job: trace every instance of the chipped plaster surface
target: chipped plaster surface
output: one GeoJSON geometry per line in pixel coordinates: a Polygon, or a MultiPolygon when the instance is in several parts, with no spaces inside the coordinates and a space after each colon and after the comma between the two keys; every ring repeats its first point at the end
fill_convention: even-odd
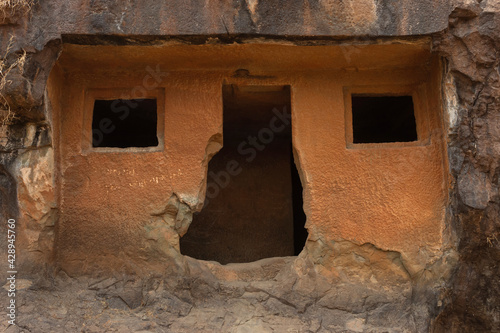
{"type": "MultiPolygon", "coordinates": [[[[88,58],[76,63],[71,52],[63,56],[60,61],[69,74],[55,85],[69,87],[64,101],[51,101],[60,104],[64,112],[55,116],[62,130],[60,136],[61,202],[60,237],[56,246],[60,265],[71,271],[86,266],[67,264],[103,258],[104,254],[116,255],[117,248],[128,256],[149,257],[154,243],[163,249],[152,257],[161,260],[163,255],[182,263],[177,243],[190,223],[190,213],[202,206],[207,162],[220,148],[222,123],[221,82],[240,84],[291,85],[293,93],[292,99],[295,153],[298,157],[304,189],[305,210],[310,237],[321,239],[324,244],[345,239],[359,245],[371,243],[382,249],[400,252],[407,268],[414,274],[439,258],[443,242],[441,232],[445,216],[446,192],[444,182],[443,145],[442,136],[431,134],[439,130],[440,96],[430,89],[435,84],[423,70],[414,67],[416,57],[426,57],[417,45],[414,54],[402,48],[401,67],[394,70],[386,69],[383,78],[379,74],[373,57],[380,59],[379,66],[389,66],[389,59],[398,57],[392,52],[374,47],[375,53],[367,46],[354,54],[349,64],[371,68],[352,73],[335,67],[326,72],[317,71],[322,65],[313,62],[309,64],[315,70],[308,72],[259,70],[259,60],[266,67],[272,68],[264,53],[257,52],[251,71],[267,75],[244,78],[231,78],[234,67],[221,68],[222,64],[190,71],[169,71],[159,85],[165,92],[165,150],[153,152],[127,151],[113,153],[82,151],[82,133],[86,131],[83,123],[75,121],[91,111],[83,99],[85,89],[129,87],[131,91],[143,84],[146,73],[134,59],[129,65],[136,69],[124,78],[120,71],[108,67],[106,75],[99,74],[98,67],[92,72],[78,70],[78,65],[88,69],[88,58]],[[367,86],[371,85],[390,87],[396,85],[426,85],[426,99],[421,116],[423,136],[433,135],[414,147],[347,148],[345,138],[343,86],[367,86]],[[365,51],[371,54],[372,65],[363,64],[365,51]]],[[[204,57],[216,50],[224,63],[236,63],[241,52],[249,46],[217,47],[200,49],[204,57]]],[[[289,55],[288,62],[295,64],[303,61],[303,51],[299,48],[289,55]]],[[[343,57],[341,48],[319,47],[324,52],[343,57]]],[[[272,54],[279,54],[279,46],[261,46],[272,54]]],[[[168,68],[169,64],[160,62],[159,68],[168,68]]],[[[172,52],[185,52],[181,46],[172,52]]],[[[103,63],[109,61],[103,53],[103,63]]],[[[321,51],[315,56],[321,58],[321,51]]]]}

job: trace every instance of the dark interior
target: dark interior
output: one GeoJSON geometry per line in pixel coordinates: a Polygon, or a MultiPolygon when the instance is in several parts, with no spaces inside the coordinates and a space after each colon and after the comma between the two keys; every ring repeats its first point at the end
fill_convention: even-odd
{"type": "Polygon", "coordinates": [[[192,223],[187,233],[180,240],[181,253],[198,259],[218,261],[223,264],[230,263],[249,262],[270,257],[297,255],[303,249],[307,236],[307,231],[304,227],[306,219],[303,209],[301,181],[293,160],[291,126],[290,122],[282,119],[277,114],[290,113],[290,90],[289,86],[257,87],[240,87],[229,85],[223,87],[224,122],[223,127],[223,148],[213,157],[208,166],[207,189],[205,205],[200,213],[194,214],[192,223]]]}
{"type": "Polygon", "coordinates": [[[157,104],[155,99],[127,100],[118,99],[116,100],[96,100],[94,106],[92,124],[92,147],[114,147],[118,148],[158,146],[157,129],[157,104]]]}
{"type": "Polygon", "coordinates": [[[413,100],[411,96],[364,96],[352,95],[352,109],[353,143],[374,143],[397,142],[411,142],[417,140],[417,133],[414,112],[413,100]]]}

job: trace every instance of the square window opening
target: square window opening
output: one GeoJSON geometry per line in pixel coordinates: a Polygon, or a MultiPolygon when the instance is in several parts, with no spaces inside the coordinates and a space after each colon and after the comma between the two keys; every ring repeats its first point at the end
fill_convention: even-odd
{"type": "Polygon", "coordinates": [[[418,140],[417,129],[415,117],[413,100],[412,96],[376,96],[352,95],[352,113],[353,143],[379,143],[402,142],[413,142],[418,140]]]}
{"type": "Polygon", "coordinates": [[[97,99],[94,102],[92,117],[92,147],[97,148],[103,147],[118,148],[128,148],[157,147],[159,143],[157,132],[158,119],[157,112],[157,99],[125,100],[126,99],[103,100],[97,99]]]}

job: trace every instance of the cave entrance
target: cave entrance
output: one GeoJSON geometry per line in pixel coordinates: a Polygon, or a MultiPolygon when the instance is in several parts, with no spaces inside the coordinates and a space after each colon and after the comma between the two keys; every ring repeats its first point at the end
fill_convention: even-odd
{"type": "Polygon", "coordinates": [[[223,147],[211,160],[208,167],[206,198],[202,211],[194,215],[188,231],[180,240],[181,253],[198,259],[218,261],[222,264],[248,262],[270,257],[297,255],[303,249],[307,236],[307,231],[304,227],[306,219],[303,209],[301,180],[294,162],[292,139],[290,86],[246,86],[224,85],[223,90],[223,147]]]}

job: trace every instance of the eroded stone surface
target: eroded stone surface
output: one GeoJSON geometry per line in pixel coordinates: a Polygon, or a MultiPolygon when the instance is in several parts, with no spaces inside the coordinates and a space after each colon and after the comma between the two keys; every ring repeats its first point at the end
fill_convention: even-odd
{"type": "MultiPolygon", "coordinates": [[[[250,268],[240,264],[222,266],[216,263],[212,266],[190,259],[190,273],[180,276],[172,275],[168,278],[117,275],[112,277],[96,279],[83,278],[73,279],[61,275],[49,283],[42,281],[35,282],[30,288],[19,291],[19,326],[34,332],[42,332],[48,329],[55,332],[71,331],[94,332],[102,331],[137,332],[147,331],[162,332],[191,332],[195,329],[205,332],[289,332],[384,331],[413,332],[421,323],[417,323],[412,312],[410,280],[403,270],[383,269],[392,266],[392,259],[383,254],[377,260],[365,251],[350,247],[346,255],[357,253],[359,260],[344,267],[342,274],[326,278],[317,272],[315,266],[304,257],[298,259],[294,269],[290,269],[293,258],[266,259],[252,264],[255,271],[260,266],[260,281],[244,278],[250,268]],[[379,266],[380,270],[370,272],[363,260],[370,260],[379,266]],[[224,279],[219,271],[216,278],[211,274],[219,270],[225,271],[224,275],[238,275],[239,279],[224,279]],[[33,311],[42,302],[47,305],[33,311]]],[[[13,326],[7,332],[17,332],[13,326]]]]}
{"type": "Polygon", "coordinates": [[[435,332],[457,332],[496,331],[500,330],[500,298],[500,283],[497,277],[500,273],[500,248],[499,237],[500,231],[498,181],[500,155],[498,148],[500,137],[498,130],[498,118],[500,110],[500,90],[498,64],[498,54],[500,47],[500,23],[498,1],[483,1],[479,3],[469,2],[463,4],[452,13],[449,24],[449,32],[435,38],[435,49],[444,53],[449,63],[447,74],[454,79],[458,101],[456,108],[456,121],[450,124],[450,147],[454,152],[455,160],[452,164],[453,185],[458,191],[451,191],[453,197],[451,209],[455,212],[452,225],[456,230],[458,238],[460,258],[458,269],[453,277],[449,296],[446,300],[446,306],[436,320],[435,332]]]}
{"type": "MultiPolygon", "coordinates": [[[[54,174],[50,167],[51,139],[42,144],[33,144],[33,127],[44,127],[53,116],[46,93],[46,80],[61,49],[59,38],[65,33],[64,41],[79,44],[156,44],[169,39],[159,35],[203,34],[201,38],[185,39],[189,43],[224,43],[224,37],[208,38],[212,34],[254,34],[306,36],[301,38],[287,37],[287,44],[314,44],[307,36],[407,36],[443,32],[433,36],[434,49],[444,56],[446,64],[443,83],[449,135],[447,142],[451,176],[449,214],[442,234],[459,242],[458,270],[450,271],[457,264],[452,241],[441,249],[417,247],[422,261],[413,266],[404,250],[361,242],[325,239],[310,225],[312,233],[306,251],[299,257],[235,267],[183,259],[175,249],[179,234],[184,234],[192,210],[200,209],[204,191],[202,167],[192,174],[197,190],[187,194],[183,191],[167,191],[160,203],[147,207],[148,221],[139,232],[150,235],[140,247],[161,258],[167,255],[181,260],[165,264],[165,277],[107,277],[95,280],[65,278],[62,272],[55,280],[39,271],[39,280],[30,287],[19,292],[19,324],[32,332],[111,331],[127,332],[168,331],[288,331],[294,328],[297,332],[362,331],[395,331],[426,332],[432,322],[435,332],[499,331],[499,252],[498,164],[499,158],[498,101],[499,4],[493,0],[392,3],[357,1],[350,6],[332,1],[297,3],[277,6],[271,2],[251,1],[217,4],[216,9],[194,8],[174,3],[146,6],[136,3],[93,2],[87,6],[76,2],[61,6],[54,1],[41,1],[30,14],[4,20],[1,46],[5,48],[12,32],[16,37],[13,52],[19,52],[23,47],[28,53],[26,69],[21,74],[14,71],[5,93],[20,118],[17,125],[1,131],[0,195],[2,218],[23,216],[25,237],[19,249],[49,252],[52,245],[53,199],[49,184],[54,174]],[[94,37],[95,33],[117,34],[121,37],[94,37]]],[[[200,139],[204,144],[196,162],[205,167],[211,157],[220,147],[220,129],[214,126],[213,136],[200,139]]],[[[68,267],[93,272],[93,264],[73,259],[68,267]]],[[[347,64],[359,53],[357,48],[342,48],[340,53],[347,64]]],[[[303,158],[299,155],[305,182],[317,183],[303,158]]],[[[131,251],[104,258],[101,263],[127,261],[131,251]]],[[[45,260],[25,255],[27,273],[45,260]]],[[[132,263],[124,270],[145,273],[148,263],[132,263]]],[[[78,184],[86,181],[75,169],[63,171],[78,184]]],[[[50,91],[56,101],[64,95],[60,86],[50,91]]],[[[10,327],[7,331],[20,331],[19,327],[10,327]]],[[[107,65],[117,66],[113,58],[107,65]]],[[[230,42],[242,39],[227,37],[230,42]]]]}

